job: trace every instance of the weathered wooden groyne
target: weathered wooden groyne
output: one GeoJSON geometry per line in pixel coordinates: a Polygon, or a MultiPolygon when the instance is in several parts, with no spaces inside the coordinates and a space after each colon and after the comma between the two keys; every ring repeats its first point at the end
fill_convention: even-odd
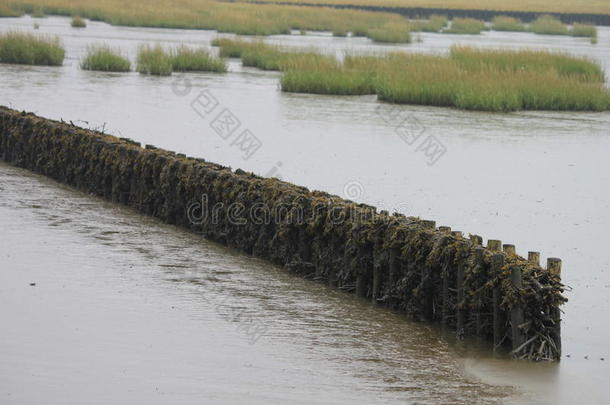
{"type": "Polygon", "coordinates": [[[560,323],[560,305],[566,301],[560,279],[561,263],[560,259],[549,259],[546,268],[539,265],[539,254],[531,251],[526,259],[517,255],[514,246],[490,239],[484,247],[482,238],[476,235],[465,236],[447,227],[437,227],[433,221],[376,211],[374,207],[356,203],[319,191],[314,191],[278,180],[263,177],[149,146],[142,147],[136,142],[84,129],[71,125],[0,107],[0,157],[7,162],[42,174],[79,189],[134,208],[141,212],[190,229],[207,238],[284,266],[302,276],[323,282],[420,319],[440,323],[457,332],[458,336],[476,336],[491,342],[494,349],[508,348],[514,357],[538,360],[559,360],[561,352],[560,323]]]}

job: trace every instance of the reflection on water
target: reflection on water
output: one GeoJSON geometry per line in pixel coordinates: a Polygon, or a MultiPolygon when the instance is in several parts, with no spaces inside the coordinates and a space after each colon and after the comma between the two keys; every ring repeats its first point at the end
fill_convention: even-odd
{"type": "MultiPolygon", "coordinates": [[[[421,106],[399,106],[402,113],[415,117],[448,151],[434,166],[396,135],[394,125],[383,120],[383,110],[396,107],[380,103],[373,97],[339,97],[281,93],[278,88],[278,73],[245,68],[231,60],[229,74],[188,74],[192,91],[183,97],[171,91],[174,78],[83,72],[77,66],[88,44],[102,41],[120,47],[134,59],[137,46],[145,41],[209,46],[214,32],[114,27],[92,21],[84,31],[69,28],[69,18],[44,18],[39,32],[60,35],[67,49],[67,61],[59,68],[0,65],[0,103],[87,126],[264,175],[275,169],[278,176],[292,182],[342,195],[346,184],[355,181],[363,187],[357,200],[435,220],[439,224],[515,244],[520,255],[532,250],[564,259],[563,280],[572,287],[562,327],[565,357],[559,365],[523,365],[490,358],[454,345],[431,328],[406,322],[342,294],[288,276],[282,271],[204,242],[195,237],[161,227],[173,237],[160,238],[159,225],[103,203],[105,214],[98,214],[102,203],[82,197],[56,198],[54,186],[37,195],[40,184],[14,179],[10,189],[16,190],[10,205],[4,197],[9,184],[1,181],[3,220],[20,221],[10,250],[46,237],[35,246],[64,242],[80,248],[87,264],[77,265],[76,255],[62,270],[85,281],[111,267],[110,278],[149,303],[154,299],[171,306],[183,301],[185,347],[195,348],[203,340],[219,354],[215,359],[226,366],[225,380],[236,366],[235,357],[214,340],[225,341],[240,354],[273,361],[252,368],[268,370],[260,374],[245,372],[241,393],[279,378],[272,370],[285,370],[286,377],[274,386],[290,399],[325,390],[334,398],[376,402],[378,391],[384,400],[415,398],[414,402],[459,402],[480,395],[500,399],[508,391],[480,383],[517,386],[518,402],[546,403],[607,402],[610,377],[607,342],[610,330],[604,314],[610,312],[610,256],[607,251],[607,231],[610,227],[610,113],[527,112],[494,114],[421,106]],[[247,161],[190,108],[190,101],[205,87],[264,143],[247,161]],[[222,299],[202,305],[201,296],[216,278],[228,294],[279,326],[252,349],[237,327],[222,329],[227,322],[213,310],[222,299]],[[213,319],[220,332],[205,330],[191,319],[213,319]],[[65,241],[58,237],[68,228],[65,241]]],[[[405,48],[425,52],[446,52],[453,43],[496,46],[552,48],[595,58],[610,69],[610,29],[601,27],[597,46],[584,39],[551,37],[524,33],[485,33],[480,36],[422,34],[423,43],[397,46],[374,45],[364,38],[336,38],[327,35],[271,37],[269,41],[297,46],[317,46],[329,52],[380,52],[405,48]]],[[[172,375],[182,375],[183,393],[193,391],[193,376],[202,376],[201,366],[177,350],[162,355],[180,359],[172,375]]],[[[32,29],[30,18],[0,19],[0,29],[32,29]]],[[[135,316],[131,320],[147,332],[156,324],[155,317],[135,316]]],[[[11,266],[21,269],[30,262],[27,254],[11,258],[11,266]]],[[[227,399],[223,378],[204,374],[227,399]]],[[[90,298],[73,290],[73,303],[90,298]]],[[[53,253],[40,249],[45,261],[53,262],[53,253]]],[[[167,346],[162,328],[158,343],[167,346]]],[[[174,320],[162,309],[170,328],[174,320]]],[[[147,313],[136,301],[128,304],[147,313]]],[[[14,341],[24,341],[15,331],[14,341]]],[[[108,303],[111,313],[118,306],[108,303]]],[[[138,362],[136,353],[128,361],[138,362]]],[[[135,327],[129,332],[141,336],[135,327]]],[[[100,296],[94,288],[89,295],[100,296]]]]}

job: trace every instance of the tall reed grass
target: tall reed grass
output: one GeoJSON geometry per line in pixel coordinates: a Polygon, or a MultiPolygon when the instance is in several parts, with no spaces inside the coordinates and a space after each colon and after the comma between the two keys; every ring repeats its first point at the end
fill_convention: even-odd
{"type": "Polygon", "coordinates": [[[379,99],[387,102],[455,107],[461,109],[504,112],[522,110],[576,110],[601,111],[610,109],[610,92],[605,87],[603,72],[598,64],[585,59],[542,51],[521,51],[487,50],[459,47],[454,47],[449,56],[397,53],[380,56],[346,56],[342,62],[295,65],[286,68],[281,80],[282,91],[293,92],[346,95],[377,94],[379,99]]]}
{"type": "Polygon", "coordinates": [[[558,75],[567,79],[573,79],[578,81],[604,83],[606,79],[603,68],[596,62],[588,58],[572,56],[562,53],[532,50],[509,50],[505,49],[493,50],[486,50],[478,48],[462,46],[453,46],[450,51],[450,58],[459,63],[461,67],[471,72],[483,70],[490,67],[502,71],[513,72],[526,71],[543,73],[549,71],[553,71],[558,75]]]}
{"type": "Polygon", "coordinates": [[[589,24],[574,23],[570,31],[570,35],[577,37],[590,37],[591,41],[593,44],[597,43],[597,26],[589,24]]]}
{"type": "Polygon", "coordinates": [[[77,14],[85,18],[103,21],[116,25],[195,29],[211,29],[245,35],[269,35],[290,33],[292,29],[312,31],[330,31],[341,35],[351,32],[367,33],[371,30],[381,30],[385,32],[374,31],[378,36],[387,38],[394,34],[401,42],[405,41],[406,34],[397,35],[393,33],[394,28],[405,24],[405,19],[398,14],[323,7],[309,7],[265,4],[250,4],[243,2],[228,2],[212,0],[174,0],[170,2],[162,0],[135,0],[129,3],[128,8],[122,0],[89,0],[85,2],[81,0],[16,0],[11,6],[27,12],[35,7],[43,8],[47,14],[72,15],[77,14]]]}
{"type": "Polygon", "coordinates": [[[518,32],[528,30],[524,23],[520,20],[512,17],[504,16],[496,16],[492,22],[492,29],[496,31],[511,31],[518,32]]]}
{"type": "Polygon", "coordinates": [[[131,63],[127,57],[123,56],[119,50],[116,50],[107,45],[95,45],[89,47],[85,57],[81,62],[81,69],[86,70],[100,71],[117,72],[127,72],[131,70],[131,63]]]}
{"type": "Polygon", "coordinates": [[[448,20],[447,16],[437,15],[433,15],[427,20],[416,20],[411,22],[412,31],[431,32],[439,32],[448,25],[448,20]]]}
{"type": "Polygon", "coordinates": [[[460,34],[470,34],[474,35],[479,34],[484,30],[487,30],[486,24],[482,21],[470,18],[454,18],[451,22],[449,29],[444,30],[443,33],[460,34]]]}
{"type": "Polygon", "coordinates": [[[23,15],[23,13],[9,6],[8,2],[6,1],[0,1],[0,17],[18,17],[22,15],[23,15]]]}
{"type": "Polygon", "coordinates": [[[265,43],[261,41],[249,41],[245,40],[221,38],[212,41],[212,45],[220,47],[219,56],[226,57],[241,58],[243,66],[254,67],[264,70],[283,71],[287,70],[296,66],[303,66],[307,65],[312,66],[330,63],[336,59],[329,56],[323,55],[311,50],[286,49],[279,46],[271,45],[265,43]]]}
{"type": "Polygon", "coordinates": [[[547,12],[576,13],[610,14],[610,5],[607,0],[516,0],[512,1],[500,0],[450,0],[368,0],[250,0],[253,1],[271,3],[324,4],[369,6],[388,7],[403,7],[445,9],[456,9],[479,10],[547,12]]]}
{"type": "Polygon", "coordinates": [[[377,78],[377,93],[380,100],[404,104],[419,104],[456,107],[460,109],[502,112],[524,110],[571,110],[602,111],[610,109],[610,94],[603,84],[586,82],[563,77],[555,71],[540,72],[533,70],[513,71],[501,70],[491,66],[472,72],[467,71],[455,61],[449,60],[430,66],[413,64],[407,68],[385,71],[377,78]]]}
{"type": "Polygon", "coordinates": [[[564,24],[557,18],[549,15],[545,15],[538,18],[529,25],[529,30],[537,34],[554,35],[569,35],[568,26],[564,24]]]}
{"type": "Polygon", "coordinates": [[[284,73],[281,79],[281,87],[283,91],[301,93],[343,95],[354,95],[375,94],[374,80],[374,74],[370,72],[352,69],[343,65],[333,58],[318,58],[308,57],[306,58],[293,58],[290,63],[283,66],[284,73]]]}
{"type": "Polygon", "coordinates": [[[171,54],[163,49],[161,45],[150,46],[148,45],[143,45],[138,49],[137,64],[137,71],[142,74],[146,74],[162,76],[167,76],[172,74],[172,58],[171,54]]]}
{"type": "Polygon", "coordinates": [[[46,17],[45,11],[44,10],[42,6],[36,6],[32,8],[31,14],[33,18],[42,18],[46,17]]]}
{"type": "Polygon", "coordinates": [[[410,27],[406,21],[399,23],[389,23],[377,28],[372,28],[367,31],[367,36],[375,42],[388,43],[411,43],[410,27]]]}
{"type": "Polygon", "coordinates": [[[85,28],[87,25],[86,21],[81,17],[77,15],[78,16],[73,16],[71,22],[71,26],[75,28],[85,28]]]}
{"type": "Polygon", "coordinates": [[[0,63],[59,66],[62,65],[65,54],[65,51],[57,37],[52,37],[16,32],[9,32],[0,35],[0,63]]]}
{"type": "Polygon", "coordinates": [[[172,67],[173,71],[187,72],[188,71],[200,71],[217,72],[221,73],[227,71],[227,67],[225,61],[212,55],[205,49],[194,49],[182,45],[172,51],[172,67]]]}

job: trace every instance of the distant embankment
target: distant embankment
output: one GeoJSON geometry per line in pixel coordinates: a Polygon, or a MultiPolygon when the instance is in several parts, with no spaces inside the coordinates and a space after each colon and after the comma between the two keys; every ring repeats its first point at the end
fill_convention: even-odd
{"type": "MultiPolygon", "coordinates": [[[[282,2],[273,1],[271,4],[308,6],[315,7],[329,7],[343,9],[352,9],[369,11],[386,12],[398,14],[413,19],[424,18],[428,18],[432,15],[443,15],[447,16],[451,19],[456,17],[473,18],[486,21],[490,21],[497,16],[508,16],[517,18],[524,22],[531,22],[543,15],[551,15],[556,17],[566,24],[581,23],[590,23],[602,26],[610,26],[610,14],[572,13],[543,12],[500,10],[465,9],[443,8],[413,7],[393,7],[369,5],[329,4],[282,2]]],[[[265,1],[249,0],[249,2],[259,4],[269,4],[269,1],[265,1]]]]}
{"type": "Polygon", "coordinates": [[[560,277],[561,263],[560,259],[550,259],[545,269],[538,264],[539,254],[531,251],[527,260],[516,255],[514,246],[490,239],[485,248],[480,237],[473,235],[468,238],[445,227],[436,228],[434,222],[396,214],[392,215],[319,191],[313,191],[275,179],[266,178],[149,146],[142,148],[137,142],[108,135],[0,107],[0,157],[7,162],[42,174],[82,190],[134,208],[141,212],[190,229],[209,239],[284,266],[304,277],[319,281],[420,319],[440,323],[457,332],[458,336],[477,336],[493,342],[495,348],[508,348],[519,358],[559,360],[561,351],[559,306],[565,301],[560,277]]]}

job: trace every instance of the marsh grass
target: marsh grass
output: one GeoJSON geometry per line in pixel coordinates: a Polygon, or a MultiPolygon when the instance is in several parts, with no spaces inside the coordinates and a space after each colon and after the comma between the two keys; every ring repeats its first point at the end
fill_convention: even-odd
{"type": "Polygon", "coordinates": [[[477,48],[462,46],[453,46],[450,51],[450,58],[458,63],[465,69],[471,72],[476,72],[491,67],[500,71],[515,72],[523,71],[544,73],[552,70],[558,75],[567,79],[572,79],[583,82],[604,83],[606,79],[604,71],[600,65],[594,61],[584,57],[576,57],[561,53],[531,50],[485,50],[477,48]]]}
{"type": "Polygon", "coordinates": [[[4,34],[0,34],[0,62],[3,63],[58,66],[62,65],[65,54],[65,51],[57,37],[52,37],[16,32],[9,32],[4,34]]]}
{"type": "Polygon", "coordinates": [[[159,45],[151,46],[147,45],[143,45],[138,49],[137,64],[137,71],[142,74],[146,74],[162,76],[167,76],[172,74],[172,57],[171,53],[166,51],[159,45]]]}
{"type": "Polygon", "coordinates": [[[451,22],[450,28],[442,31],[443,33],[458,34],[470,34],[475,35],[481,33],[481,31],[488,30],[484,22],[476,19],[468,18],[454,18],[451,22]]]}
{"type": "Polygon", "coordinates": [[[545,15],[539,17],[529,25],[529,31],[533,32],[537,34],[552,35],[569,35],[568,27],[557,18],[549,15],[545,15]]]}
{"type": "Polygon", "coordinates": [[[312,65],[326,63],[334,58],[320,54],[311,50],[285,49],[281,47],[267,44],[261,41],[252,41],[221,38],[212,40],[212,45],[220,47],[219,56],[224,57],[241,58],[243,66],[254,67],[264,70],[282,71],[299,66],[312,65]]]}
{"type": "Polygon", "coordinates": [[[445,0],[335,0],[253,0],[257,2],[273,3],[275,2],[286,3],[309,4],[359,5],[364,6],[393,7],[414,7],[444,9],[516,11],[545,12],[610,14],[610,5],[607,0],[515,0],[508,2],[505,0],[453,0],[449,1],[445,0]]]}
{"type": "Polygon", "coordinates": [[[491,28],[496,31],[508,31],[519,32],[526,31],[527,29],[524,23],[520,20],[512,17],[504,16],[497,16],[493,19],[491,28]]]}
{"type": "Polygon", "coordinates": [[[445,106],[461,109],[504,112],[522,110],[576,110],[601,111],[610,109],[610,92],[604,87],[603,72],[599,65],[589,60],[541,51],[492,51],[461,47],[453,47],[449,56],[442,56],[406,53],[393,53],[382,56],[346,56],[342,63],[310,64],[305,66],[293,65],[286,70],[281,80],[282,90],[289,92],[346,95],[377,94],[380,100],[394,103],[445,106]]]}
{"type": "Polygon", "coordinates": [[[589,24],[574,23],[570,31],[570,35],[577,37],[590,37],[591,41],[593,44],[597,43],[597,26],[589,24]]]}
{"type": "Polygon", "coordinates": [[[42,6],[37,6],[32,8],[31,15],[34,18],[42,18],[46,17],[46,15],[42,6]]]}
{"type": "Polygon", "coordinates": [[[406,22],[400,23],[389,23],[377,28],[372,28],[367,31],[367,36],[375,42],[386,43],[411,43],[410,25],[406,22]]]}
{"type": "Polygon", "coordinates": [[[71,26],[75,28],[85,28],[87,25],[86,21],[81,17],[79,16],[73,16],[71,22],[71,26]]]}
{"type": "Polygon", "coordinates": [[[431,32],[439,32],[448,25],[448,18],[445,16],[437,15],[433,15],[427,20],[416,20],[411,22],[412,27],[412,31],[431,32]]]}
{"type": "Polygon", "coordinates": [[[96,45],[88,48],[85,58],[82,60],[80,66],[84,70],[118,72],[127,72],[131,70],[131,64],[128,58],[124,57],[119,50],[116,50],[107,45],[96,45]]]}
{"type": "Polygon", "coordinates": [[[8,3],[2,2],[0,2],[0,17],[19,17],[24,14],[23,13],[16,10],[8,5],[8,3]]]}
{"type": "Polygon", "coordinates": [[[382,73],[377,80],[377,93],[380,100],[396,103],[433,105],[455,107],[460,109],[501,112],[524,110],[546,110],[601,111],[610,109],[610,94],[603,84],[584,82],[565,78],[553,71],[540,72],[534,71],[512,71],[500,70],[490,67],[473,72],[466,71],[456,62],[451,60],[432,66],[412,66],[404,69],[382,73]]]}
{"type": "MultiPolygon", "coordinates": [[[[20,10],[30,10],[34,7],[43,7],[48,14],[69,15],[77,14],[85,18],[102,21],[115,25],[194,29],[211,29],[245,35],[265,35],[288,34],[293,30],[316,31],[328,31],[340,34],[351,32],[367,32],[374,29],[378,30],[393,31],[393,26],[404,25],[405,18],[393,13],[331,8],[327,7],[307,7],[292,5],[252,4],[245,2],[225,2],[210,0],[174,0],[170,2],[162,0],[136,0],[127,7],[122,0],[90,0],[86,2],[74,0],[25,0],[17,4],[20,10]]],[[[406,34],[395,35],[401,42],[405,42],[406,34]]],[[[390,34],[384,33],[383,37],[388,38],[390,34]]]]}
{"type": "Polygon", "coordinates": [[[182,45],[172,51],[172,70],[183,72],[192,71],[227,72],[227,67],[225,61],[212,55],[205,49],[193,49],[182,45]]]}

